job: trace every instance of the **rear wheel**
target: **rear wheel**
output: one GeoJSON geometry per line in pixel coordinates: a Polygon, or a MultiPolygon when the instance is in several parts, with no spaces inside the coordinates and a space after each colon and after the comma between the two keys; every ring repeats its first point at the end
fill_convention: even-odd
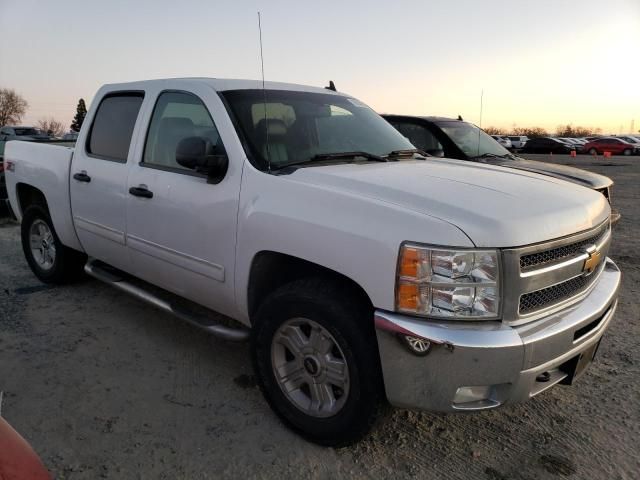
{"type": "Polygon", "coordinates": [[[65,246],[61,243],[56,233],[48,211],[43,205],[32,205],[25,210],[21,225],[21,238],[24,255],[33,273],[42,281],[46,283],[66,283],[81,277],[86,256],[80,252],[76,251],[65,246]]]}
{"type": "Polygon", "coordinates": [[[285,423],[306,438],[322,445],[343,446],[357,441],[369,431],[384,401],[379,359],[372,318],[367,308],[361,305],[355,295],[350,295],[329,280],[305,279],[283,286],[264,301],[255,317],[252,332],[252,353],[254,366],[260,386],[269,404],[285,423]]]}

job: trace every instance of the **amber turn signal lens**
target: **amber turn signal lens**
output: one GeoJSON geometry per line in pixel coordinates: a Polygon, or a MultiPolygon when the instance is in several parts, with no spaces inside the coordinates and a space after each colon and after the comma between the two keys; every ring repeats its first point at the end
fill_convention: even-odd
{"type": "Polygon", "coordinates": [[[406,247],[401,250],[401,255],[399,273],[400,277],[405,277],[416,278],[418,275],[418,266],[420,258],[418,250],[414,248],[406,247]]]}
{"type": "Polygon", "coordinates": [[[408,311],[415,311],[418,309],[419,297],[419,286],[416,284],[404,283],[398,284],[397,293],[397,305],[398,309],[408,311]]]}

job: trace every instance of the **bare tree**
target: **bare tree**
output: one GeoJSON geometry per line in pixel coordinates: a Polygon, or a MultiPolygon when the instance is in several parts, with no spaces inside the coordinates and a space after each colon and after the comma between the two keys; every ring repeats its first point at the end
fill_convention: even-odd
{"type": "Polygon", "coordinates": [[[487,134],[492,135],[504,135],[507,133],[505,129],[490,126],[483,129],[487,134]]]}
{"type": "Polygon", "coordinates": [[[525,136],[532,138],[547,136],[548,132],[544,128],[538,127],[516,127],[513,132],[514,135],[525,136]]]}
{"type": "Polygon", "coordinates": [[[578,126],[574,127],[569,124],[567,125],[561,125],[557,127],[557,135],[563,137],[584,137],[594,135],[598,129],[594,129],[589,127],[584,127],[578,126]]]}
{"type": "Polygon", "coordinates": [[[0,126],[15,124],[19,123],[26,112],[28,105],[27,101],[12,89],[0,88],[0,126]]]}
{"type": "Polygon", "coordinates": [[[39,119],[37,125],[38,128],[48,134],[57,137],[62,136],[65,130],[63,122],[57,120],[52,117],[39,119]]]}

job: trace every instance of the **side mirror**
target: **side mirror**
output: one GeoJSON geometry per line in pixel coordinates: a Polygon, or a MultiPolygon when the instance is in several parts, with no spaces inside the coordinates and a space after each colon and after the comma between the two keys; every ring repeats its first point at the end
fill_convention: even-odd
{"type": "Polygon", "coordinates": [[[206,138],[194,136],[182,139],[178,144],[176,150],[176,162],[183,167],[194,170],[207,175],[207,183],[214,184],[220,183],[225,176],[228,169],[228,155],[206,138]]]}

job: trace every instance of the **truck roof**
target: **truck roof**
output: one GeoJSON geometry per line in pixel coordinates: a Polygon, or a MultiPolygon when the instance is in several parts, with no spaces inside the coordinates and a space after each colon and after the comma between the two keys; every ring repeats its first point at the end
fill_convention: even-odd
{"type": "MultiPolygon", "coordinates": [[[[169,85],[178,81],[181,83],[187,82],[195,84],[205,84],[217,91],[252,89],[262,89],[263,85],[261,80],[238,79],[225,79],[201,77],[188,77],[184,78],[173,78],[146,80],[122,83],[108,84],[103,87],[109,90],[124,89],[132,90],[141,89],[157,84],[165,84],[169,85]]],[[[276,90],[284,90],[303,91],[320,93],[341,95],[345,94],[320,87],[315,87],[290,83],[265,81],[264,85],[265,89],[276,90]]]]}

